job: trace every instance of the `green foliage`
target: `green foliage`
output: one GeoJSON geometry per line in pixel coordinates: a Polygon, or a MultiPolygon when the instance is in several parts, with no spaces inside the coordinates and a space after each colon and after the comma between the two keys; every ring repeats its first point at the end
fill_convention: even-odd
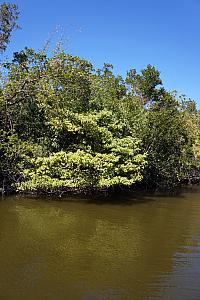
{"type": "Polygon", "coordinates": [[[34,146],[29,142],[23,141],[19,138],[17,134],[13,132],[6,132],[2,130],[0,130],[0,158],[1,156],[0,165],[0,179],[1,185],[4,181],[4,184],[10,185],[14,182],[17,182],[23,179],[21,174],[23,168],[27,159],[33,151],[34,150],[34,146]]]}
{"type": "Polygon", "coordinates": [[[55,51],[51,57],[47,57],[45,53],[37,53],[26,47],[23,51],[15,53],[12,61],[4,65],[7,75],[2,77],[1,84],[0,103],[1,157],[0,174],[1,182],[5,179],[19,190],[26,191],[55,191],[73,189],[105,189],[116,186],[130,186],[141,181],[147,186],[173,185],[188,177],[197,160],[199,140],[199,115],[190,102],[179,100],[176,95],[166,91],[162,85],[159,72],[153,67],[149,65],[138,75],[134,69],[129,72],[125,81],[122,77],[113,75],[112,66],[106,63],[102,69],[95,70],[91,63],[78,57],[66,54],[62,51],[55,51]]]}
{"type": "Polygon", "coordinates": [[[18,24],[17,26],[17,21],[19,14],[18,9],[16,4],[6,3],[4,1],[4,3],[0,5],[0,51],[5,51],[8,43],[9,43],[10,39],[11,33],[15,28],[19,28],[18,24]]]}
{"type": "Polygon", "coordinates": [[[130,89],[132,93],[136,95],[141,99],[141,103],[144,105],[151,103],[159,100],[160,93],[161,95],[163,91],[162,87],[161,89],[157,89],[156,90],[157,86],[162,85],[162,82],[160,78],[160,74],[158,70],[156,70],[154,66],[148,65],[146,69],[141,70],[141,74],[137,74],[135,69],[130,70],[127,74],[126,82],[129,86],[130,89]]]}
{"type": "Polygon", "coordinates": [[[144,144],[148,153],[148,167],[146,171],[146,179],[149,184],[167,184],[170,186],[176,183],[182,179],[187,178],[190,167],[192,155],[192,146],[182,117],[177,108],[177,102],[170,94],[166,94],[161,100],[161,101],[152,107],[148,112],[148,129],[144,137],[144,144]]]}
{"type": "Polygon", "coordinates": [[[90,148],[86,151],[78,149],[76,152],[69,152],[61,151],[54,153],[47,157],[39,157],[30,159],[31,168],[23,170],[26,181],[18,185],[18,189],[23,190],[47,190],[67,188],[106,188],[117,185],[130,185],[141,179],[141,168],[145,165],[144,155],[139,154],[139,148],[136,147],[135,141],[130,138],[114,140],[107,148],[107,153],[93,153],[90,148]]]}

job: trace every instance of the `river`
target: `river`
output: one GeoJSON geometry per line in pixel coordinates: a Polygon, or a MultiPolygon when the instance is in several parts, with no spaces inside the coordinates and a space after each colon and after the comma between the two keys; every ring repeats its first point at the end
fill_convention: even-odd
{"type": "Polygon", "coordinates": [[[153,196],[138,194],[119,196],[113,199],[92,199],[68,197],[63,200],[58,199],[15,196],[3,198],[0,202],[0,299],[5,300],[104,300],[143,300],[150,299],[191,300],[200,299],[200,188],[186,189],[175,196],[153,196]]]}

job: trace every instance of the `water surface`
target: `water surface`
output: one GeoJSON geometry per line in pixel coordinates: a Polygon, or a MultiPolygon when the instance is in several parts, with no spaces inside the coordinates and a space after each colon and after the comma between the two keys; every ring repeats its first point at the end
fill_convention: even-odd
{"type": "Polygon", "coordinates": [[[57,201],[50,199],[29,198],[17,196],[5,198],[0,201],[0,299],[5,300],[36,300],[80,300],[124,300],[128,299],[135,300],[155,299],[190,300],[200,299],[200,189],[196,188],[195,191],[188,190],[176,196],[156,196],[132,195],[119,197],[110,201],[99,201],[88,199],[76,199],[69,197],[63,201],[57,201]]]}

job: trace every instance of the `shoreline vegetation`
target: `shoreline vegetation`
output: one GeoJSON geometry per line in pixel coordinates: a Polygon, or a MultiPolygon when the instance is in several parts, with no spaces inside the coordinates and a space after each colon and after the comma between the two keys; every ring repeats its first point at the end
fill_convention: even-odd
{"type": "MultiPolygon", "coordinates": [[[[61,196],[66,193],[96,193],[101,192],[109,194],[116,190],[133,189],[140,187],[147,190],[175,189],[179,184],[194,183],[200,183],[200,113],[194,100],[181,96],[176,92],[166,90],[162,82],[159,71],[153,66],[149,65],[138,73],[134,68],[128,71],[125,78],[114,73],[112,64],[105,63],[101,69],[95,69],[91,62],[64,52],[60,43],[51,54],[44,50],[37,52],[30,48],[26,48],[19,52],[14,52],[11,61],[1,61],[0,76],[0,193],[8,192],[57,194],[61,196]]],[[[16,4],[4,3],[0,5],[0,52],[4,52],[9,42],[12,31],[19,27],[17,23],[19,13],[16,4]]]]}
{"type": "Polygon", "coordinates": [[[116,76],[113,72],[113,66],[105,63],[102,69],[95,69],[91,63],[79,57],[67,54],[58,48],[49,56],[43,52],[36,52],[32,49],[26,48],[20,52],[14,53],[12,61],[2,64],[0,99],[0,183],[1,191],[11,190],[16,192],[33,193],[57,193],[61,195],[67,192],[90,193],[94,191],[102,191],[107,193],[118,188],[125,188],[141,186],[146,189],[173,188],[182,183],[199,181],[200,135],[200,116],[194,101],[183,96],[178,96],[176,92],[169,92],[164,87],[158,70],[150,64],[138,74],[134,68],[127,72],[127,77],[116,76]]]}

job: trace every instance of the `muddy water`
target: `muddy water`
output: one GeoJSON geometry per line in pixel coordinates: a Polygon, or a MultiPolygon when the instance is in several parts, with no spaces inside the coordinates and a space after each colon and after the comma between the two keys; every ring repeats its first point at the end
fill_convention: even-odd
{"type": "Polygon", "coordinates": [[[0,201],[0,300],[30,300],[35,299],[40,300],[74,300],[78,299],[87,300],[111,300],[116,299],[125,300],[162,299],[189,300],[200,299],[200,188],[194,191],[186,191],[176,196],[151,196],[137,195],[121,196],[110,201],[100,200],[67,198],[66,201],[54,201],[57,199],[22,198],[18,196],[5,198],[0,201]]]}

